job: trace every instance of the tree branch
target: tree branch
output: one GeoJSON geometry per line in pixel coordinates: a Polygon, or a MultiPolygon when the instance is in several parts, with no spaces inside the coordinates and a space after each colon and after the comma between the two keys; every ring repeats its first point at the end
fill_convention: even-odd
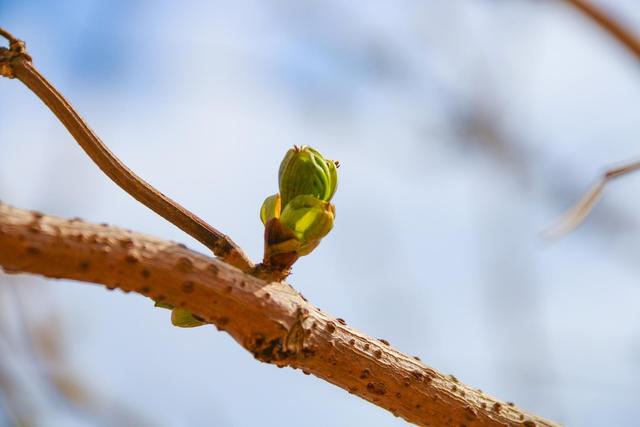
{"type": "Polygon", "coordinates": [[[205,245],[226,262],[239,268],[243,271],[250,271],[255,267],[238,245],[229,237],[219,231],[191,212],[160,192],[133,172],[116,157],[91,129],[88,125],[56,88],[43,77],[33,65],[30,56],[26,53],[25,44],[0,27],[0,35],[9,41],[9,49],[0,48],[0,75],[10,78],[16,78],[22,82],[42,100],[56,116],[86,153],[103,172],[115,183],[137,200],[205,245]]]}
{"type": "MultiPolygon", "coordinates": [[[[579,202],[562,216],[555,224],[543,231],[542,236],[548,239],[560,237],[575,229],[584,219],[598,202],[603,193],[606,186],[612,179],[632,173],[640,169],[640,162],[634,162],[607,170],[596,184],[591,187],[579,202]]],[[[572,6],[584,14],[626,48],[628,52],[640,61],[640,40],[630,31],[595,5],[586,0],[565,0],[572,6]]]]}
{"type": "Polygon", "coordinates": [[[113,227],[63,219],[26,211],[0,204],[0,265],[9,273],[28,273],[102,284],[111,289],[118,288],[126,292],[133,291],[162,302],[188,309],[196,316],[226,332],[260,361],[302,370],[334,384],[415,424],[435,426],[555,426],[559,425],[523,411],[512,404],[499,401],[458,381],[454,376],[441,374],[412,357],[400,353],[383,340],[374,339],[347,326],[345,322],[320,311],[285,282],[268,283],[218,260],[194,252],[180,245],[113,227]]]}
{"type": "Polygon", "coordinates": [[[587,0],[565,0],[572,6],[581,12],[608,33],[627,49],[637,60],[640,60],[640,42],[633,33],[596,6],[587,0]]]}

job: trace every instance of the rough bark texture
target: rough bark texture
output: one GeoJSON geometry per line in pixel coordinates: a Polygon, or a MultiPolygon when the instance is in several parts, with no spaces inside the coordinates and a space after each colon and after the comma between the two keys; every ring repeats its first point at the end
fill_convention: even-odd
{"type": "Polygon", "coordinates": [[[183,246],[110,226],[89,224],[77,219],[68,220],[17,209],[0,203],[0,265],[8,273],[29,273],[101,284],[110,289],[118,288],[126,292],[133,291],[160,301],[189,309],[197,316],[227,332],[241,345],[261,361],[302,370],[332,383],[379,406],[408,421],[424,426],[556,426],[556,424],[525,412],[510,403],[501,402],[458,381],[454,376],[441,374],[412,357],[400,353],[383,340],[371,338],[347,326],[344,321],[331,317],[309,303],[286,282],[267,283],[226,264],[190,250],[183,246]]]}

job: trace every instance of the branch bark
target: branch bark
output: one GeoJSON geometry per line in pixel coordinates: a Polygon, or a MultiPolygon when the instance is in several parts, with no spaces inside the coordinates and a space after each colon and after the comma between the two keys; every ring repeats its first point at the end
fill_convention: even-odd
{"type": "Polygon", "coordinates": [[[412,423],[427,426],[555,426],[559,425],[521,410],[511,403],[502,402],[460,382],[453,376],[440,373],[420,362],[418,358],[405,355],[391,347],[386,341],[372,338],[347,326],[343,320],[334,318],[315,307],[285,282],[268,283],[220,261],[189,250],[184,246],[114,227],[87,223],[77,219],[68,220],[26,211],[0,204],[0,265],[8,273],[28,273],[100,284],[110,288],[136,292],[148,297],[190,310],[193,314],[225,331],[260,361],[302,370],[305,374],[312,374],[375,404],[412,423]]]}

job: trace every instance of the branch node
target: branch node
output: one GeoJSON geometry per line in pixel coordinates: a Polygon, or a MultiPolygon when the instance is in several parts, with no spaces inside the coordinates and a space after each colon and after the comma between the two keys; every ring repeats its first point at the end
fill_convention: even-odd
{"type": "Polygon", "coordinates": [[[9,48],[0,47],[0,75],[9,78],[14,78],[15,74],[13,68],[13,62],[17,60],[22,60],[30,62],[33,60],[26,50],[26,45],[23,41],[16,38],[10,33],[0,27],[0,36],[4,37],[9,43],[9,48]]]}

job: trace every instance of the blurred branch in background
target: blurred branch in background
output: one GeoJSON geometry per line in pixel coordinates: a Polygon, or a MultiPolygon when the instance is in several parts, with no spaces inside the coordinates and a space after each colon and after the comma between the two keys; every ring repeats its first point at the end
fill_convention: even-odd
{"type": "Polygon", "coordinates": [[[580,11],[612,36],[632,54],[636,59],[640,61],[640,40],[628,29],[622,24],[601,9],[589,0],[565,0],[571,5],[580,11]]]}
{"type": "Polygon", "coordinates": [[[97,394],[78,379],[66,356],[64,345],[65,340],[60,317],[53,302],[48,295],[47,286],[32,278],[19,278],[0,274],[0,396],[1,408],[12,421],[12,425],[29,426],[53,425],[80,426],[89,424],[109,426],[124,425],[147,426],[151,424],[109,396],[97,394]]]}
{"type": "MultiPolygon", "coordinates": [[[[454,141],[464,148],[475,148],[473,152],[465,151],[465,156],[479,154],[496,163],[512,181],[530,194],[533,189],[531,185],[531,172],[536,164],[542,164],[542,159],[553,157],[553,153],[548,152],[534,141],[526,142],[531,137],[508,125],[504,118],[509,114],[505,107],[510,103],[510,93],[503,93],[504,87],[499,80],[501,68],[510,64],[497,65],[486,52],[482,55],[473,50],[465,50],[464,43],[456,43],[455,37],[443,37],[451,43],[447,50],[449,59],[462,56],[465,63],[471,63],[476,74],[480,70],[482,84],[475,85],[471,91],[459,93],[446,86],[447,82],[435,77],[433,83],[437,85],[439,91],[447,94],[449,102],[440,104],[440,108],[446,111],[445,116],[454,141]]],[[[545,232],[545,236],[556,236],[570,230],[582,220],[598,200],[605,183],[638,167],[635,163],[605,172],[602,178],[577,205],[574,209],[567,213],[558,224],[545,232]]],[[[566,0],[622,44],[635,57],[639,51],[640,43],[633,33],[590,2],[566,0]]],[[[616,207],[606,204],[592,219],[595,227],[605,236],[626,235],[633,216],[616,207]]],[[[565,209],[567,200],[584,187],[583,183],[570,179],[573,175],[565,164],[561,174],[554,170],[545,172],[554,175],[554,184],[550,192],[545,192],[543,196],[558,209],[565,209]]],[[[617,259],[626,262],[628,251],[624,251],[617,259]]],[[[509,19],[500,21],[503,26],[509,25],[509,19]]],[[[638,264],[631,258],[630,262],[634,267],[638,264]]],[[[523,29],[515,33],[522,36],[523,29]]],[[[430,51],[432,56],[438,52],[430,51]]],[[[495,45],[494,50],[501,48],[495,45]]]]}
{"type": "MultiPolygon", "coordinates": [[[[578,203],[567,212],[553,225],[544,231],[543,236],[548,239],[559,237],[573,230],[583,221],[600,199],[607,184],[614,179],[634,172],[640,168],[640,162],[634,162],[618,167],[607,170],[597,182],[592,186],[578,203]]],[[[583,13],[608,33],[624,47],[640,62],[640,40],[621,24],[588,0],[566,0],[570,4],[583,13]]]]}

